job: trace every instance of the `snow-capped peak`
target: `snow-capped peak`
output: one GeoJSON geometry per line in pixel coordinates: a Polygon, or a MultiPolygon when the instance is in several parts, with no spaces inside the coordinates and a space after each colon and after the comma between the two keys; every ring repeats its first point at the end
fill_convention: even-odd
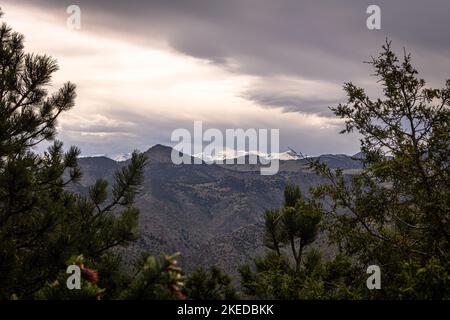
{"type": "Polygon", "coordinates": [[[290,150],[280,153],[274,153],[270,154],[270,159],[274,159],[285,160],[285,161],[290,160],[297,160],[301,159],[301,156],[294,151],[290,149],[290,150]]]}
{"type": "Polygon", "coordinates": [[[193,156],[201,159],[207,161],[219,161],[229,159],[234,159],[251,155],[254,155],[261,158],[269,160],[296,160],[301,159],[300,155],[293,151],[294,150],[289,150],[284,152],[278,153],[266,153],[255,151],[243,151],[225,150],[213,156],[209,155],[205,155],[201,153],[194,154],[193,156]]]}
{"type": "Polygon", "coordinates": [[[118,154],[114,156],[110,157],[113,160],[117,162],[123,162],[128,160],[132,157],[132,153],[121,153],[123,154],[118,154]]]}
{"type": "Polygon", "coordinates": [[[94,154],[92,155],[81,155],[77,158],[83,159],[81,158],[91,158],[106,157],[106,155],[104,154],[94,154]]]}

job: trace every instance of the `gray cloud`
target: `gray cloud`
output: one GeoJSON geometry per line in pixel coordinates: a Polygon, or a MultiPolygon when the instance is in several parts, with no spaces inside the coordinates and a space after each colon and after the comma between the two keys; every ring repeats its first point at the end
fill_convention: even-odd
{"type": "MultiPolygon", "coordinates": [[[[428,75],[440,81],[448,76],[448,70],[441,68],[442,62],[450,62],[450,38],[447,33],[450,28],[450,0],[419,0],[377,1],[382,13],[382,30],[372,31],[366,28],[366,8],[373,2],[357,0],[286,0],[282,1],[234,0],[163,0],[141,1],[102,0],[92,1],[79,0],[83,15],[83,28],[93,31],[100,29],[123,35],[128,39],[144,42],[161,39],[178,51],[233,70],[238,73],[267,77],[282,75],[312,79],[325,79],[341,83],[345,81],[365,79],[370,71],[362,62],[378,52],[386,37],[393,39],[397,49],[406,46],[408,50],[418,53],[419,66],[424,68],[428,75]]],[[[74,1],[39,0],[21,0],[34,6],[44,6],[64,16],[65,8],[74,1]]]]}
{"type": "MultiPolygon", "coordinates": [[[[450,50],[450,40],[446,32],[450,27],[450,2],[446,0],[418,0],[376,1],[382,12],[382,31],[370,31],[365,27],[366,9],[373,2],[357,0],[286,0],[282,1],[234,0],[159,0],[143,1],[100,0],[94,1],[78,0],[86,19],[84,27],[95,29],[101,27],[120,33],[125,33],[131,38],[163,37],[176,49],[187,54],[221,63],[232,59],[242,63],[240,71],[260,74],[283,73],[307,76],[328,76],[341,78],[343,70],[348,77],[361,69],[358,63],[377,50],[386,36],[396,39],[412,48],[421,47],[430,50],[450,50]],[[348,70],[347,65],[353,65],[353,70],[348,70]]],[[[65,8],[74,1],[40,0],[22,0],[22,2],[45,7],[65,14],[65,8]]]]}
{"type": "MultiPolygon", "coordinates": [[[[364,0],[265,0],[157,0],[145,1],[99,0],[95,1],[79,0],[83,16],[83,30],[91,32],[104,32],[122,39],[144,43],[162,42],[181,53],[208,61],[238,74],[251,75],[266,83],[285,77],[324,81],[340,84],[346,81],[368,84],[371,70],[362,62],[378,52],[386,37],[394,40],[394,47],[401,52],[403,46],[413,53],[413,57],[419,69],[432,84],[441,84],[443,80],[450,77],[450,70],[445,67],[450,65],[450,18],[450,0],[377,0],[382,16],[382,30],[372,31],[366,28],[366,8],[374,1],[364,0]]],[[[338,101],[335,96],[325,92],[319,97],[308,97],[284,91],[281,85],[277,89],[265,90],[258,87],[243,89],[242,96],[265,107],[281,107],[290,112],[295,111],[330,116],[328,106],[335,105],[338,101]]],[[[148,119],[144,120],[138,118],[131,120],[143,134],[163,139],[173,124],[165,123],[163,119],[153,119],[151,126],[156,129],[149,131],[148,119]]],[[[75,2],[71,0],[13,0],[16,4],[21,1],[25,5],[44,7],[52,11],[64,21],[66,7],[75,2]]],[[[333,148],[336,144],[318,134],[310,143],[320,144],[320,140],[333,148]]],[[[298,135],[290,134],[290,138],[298,145],[298,135]]],[[[128,112],[122,117],[133,117],[128,112]]],[[[346,142],[340,145],[348,149],[346,142]]],[[[124,138],[124,145],[130,142],[124,138]]]]}
{"type": "Polygon", "coordinates": [[[265,91],[253,91],[251,92],[247,92],[243,95],[246,99],[254,101],[263,106],[268,107],[281,107],[286,112],[295,112],[314,113],[320,115],[320,116],[333,117],[334,113],[328,108],[331,106],[335,106],[342,101],[331,99],[310,99],[299,96],[280,93],[268,93],[265,91]]]}

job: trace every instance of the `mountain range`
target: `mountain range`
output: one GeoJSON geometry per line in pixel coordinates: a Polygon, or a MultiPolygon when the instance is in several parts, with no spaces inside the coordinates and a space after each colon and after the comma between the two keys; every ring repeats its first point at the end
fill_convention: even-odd
{"type": "MultiPolygon", "coordinates": [[[[273,159],[286,160],[297,160],[301,158],[300,155],[296,154],[295,151],[291,150],[279,153],[264,153],[256,151],[236,151],[226,151],[226,150],[213,156],[200,153],[194,154],[193,157],[199,158],[205,161],[224,161],[228,159],[235,159],[252,155],[269,160],[273,159]]],[[[130,152],[126,153],[121,153],[109,156],[109,155],[102,154],[86,156],[82,156],[81,158],[91,158],[106,157],[117,162],[123,162],[129,160],[133,154],[130,152]]]]}
{"type": "MultiPolygon", "coordinates": [[[[145,172],[145,181],[142,191],[136,199],[136,205],[140,210],[140,239],[124,251],[129,260],[145,251],[152,254],[181,252],[181,265],[188,271],[192,270],[197,266],[218,265],[237,279],[237,270],[240,265],[251,260],[255,255],[263,253],[262,238],[264,209],[282,206],[283,192],[286,183],[299,185],[303,193],[307,195],[310,187],[325,181],[309,169],[306,160],[291,152],[289,161],[281,159],[279,173],[271,176],[263,176],[259,174],[259,165],[241,164],[188,164],[174,165],[171,160],[172,147],[156,145],[145,152],[149,159],[145,172]]],[[[116,161],[103,156],[80,158],[79,162],[83,172],[83,177],[79,184],[72,186],[77,191],[83,193],[100,177],[112,183],[114,172],[118,169],[127,164],[129,160],[120,158],[116,161]]],[[[359,158],[345,155],[323,155],[318,158],[333,168],[342,168],[346,174],[355,174],[362,168],[359,158]]],[[[247,153],[241,156],[249,157],[247,153]]]]}

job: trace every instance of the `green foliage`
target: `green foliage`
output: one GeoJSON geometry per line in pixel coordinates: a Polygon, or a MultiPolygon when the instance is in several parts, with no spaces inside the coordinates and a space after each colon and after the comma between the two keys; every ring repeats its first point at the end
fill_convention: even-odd
{"type": "Polygon", "coordinates": [[[274,251],[269,251],[265,257],[254,257],[254,270],[248,265],[244,265],[240,267],[239,271],[241,275],[241,285],[244,293],[249,296],[261,299],[295,299],[296,295],[296,290],[300,275],[294,271],[289,260],[288,256],[283,253],[279,255],[274,251]]]}
{"type": "Polygon", "coordinates": [[[280,249],[283,245],[283,241],[285,237],[280,221],[282,216],[282,211],[278,210],[268,209],[265,213],[265,225],[264,236],[263,241],[265,246],[272,250],[276,251],[279,256],[280,254],[280,249]]]}
{"type": "Polygon", "coordinates": [[[325,219],[331,242],[343,253],[352,258],[352,265],[363,273],[369,264],[380,265],[382,274],[382,290],[371,292],[367,297],[380,298],[448,298],[450,293],[448,284],[450,227],[449,221],[450,203],[449,173],[450,153],[450,79],[442,89],[427,88],[424,80],[417,77],[417,72],[412,65],[410,55],[405,54],[401,62],[392,50],[390,43],[386,43],[381,54],[370,62],[382,87],[384,98],[370,99],[363,89],[347,82],[344,87],[348,97],[348,102],[332,109],[338,116],[346,121],[345,134],[356,130],[362,135],[361,148],[365,156],[362,160],[365,168],[359,175],[348,178],[340,170],[334,171],[317,161],[311,164],[316,172],[328,178],[329,183],[316,188],[312,192],[317,199],[330,199],[332,204],[325,219]]]}
{"type": "Polygon", "coordinates": [[[181,290],[184,285],[184,279],[181,268],[178,267],[176,258],[178,254],[170,256],[162,255],[158,258],[154,258],[153,256],[148,256],[144,258],[139,272],[127,289],[123,291],[119,298],[122,299],[131,299],[135,300],[148,299],[186,299],[181,290]]]}
{"type": "Polygon", "coordinates": [[[284,195],[284,206],[287,207],[294,207],[301,198],[301,194],[300,189],[298,186],[288,185],[285,186],[284,195]]]}
{"type": "Polygon", "coordinates": [[[282,232],[279,233],[282,235],[281,241],[289,244],[291,248],[293,257],[296,263],[296,270],[299,271],[301,264],[303,249],[315,240],[321,218],[321,212],[319,207],[315,203],[306,201],[302,198],[299,187],[296,187],[288,185],[285,189],[285,201],[279,221],[280,221],[282,232]],[[298,244],[298,250],[296,247],[298,244]]]}
{"type": "Polygon", "coordinates": [[[80,181],[81,175],[77,160],[80,152],[75,146],[64,151],[62,142],[54,141],[57,119],[60,114],[72,108],[75,102],[75,85],[67,83],[54,93],[47,92],[53,75],[58,68],[54,59],[44,55],[28,54],[24,52],[23,36],[13,31],[4,23],[0,27],[0,237],[0,299],[16,298],[23,299],[38,297],[78,298],[98,295],[96,286],[87,284],[86,290],[76,293],[61,289],[65,284],[62,280],[65,275],[66,262],[73,256],[84,256],[95,269],[101,270],[99,285],[112,289],[103,296],[110,298],[117,293],[119,284],[107,283],[106,275],[111,276],[113,281],[124,278],[114,271],[119,269],[120,259],[110,250],[115,247],[127,245],[138,237],[138,210],[132,206],[134,198],[143,182],[143,172],[146,161],[145,155],[134,152],[128,166],[124,166],[116,175],[112,190],[112,199],[108,204],[108,184],[103,180],[99,180],[90,189],[86,197],[68,191],[66,185],[80,181]],[[33,153],[33,147],[44,141],[53,143],[43,155],[33,153]]]}
{"type": "Polygon", "coordinates": [[[370,61],[383,91],[383,98],[371,99],[364,90],[350,83],[344,85],[349,101],[332,109],[337,116],[345,120],[346,126],[342,133],[349,133],[356,130],[362,136],[361,143],[363,169],[358,175],[346,176],[341,169],[332,169],[318,160],[310,162],[311,169],[330,181],[310,190],[313,201],[306,202],[301,198],[299,189],[288,186],[285,191],[285,207],[279,210],[267,210],[264,243],[271,251],[263,258],[255,257],[255,271],[246,265],[240,268],[244,293],[261,298],[288,299],[448,299],[450,295],[449,287],[450,253],[449,247],[450,179],[450,80],[440,89],[427,88],[424,80],[419,78],[411,62],[411,56],[405,54],[401,62],[391,49],[391,43],[386,43],[381,54],[370,61]],[[302,260],[302,247],[312,242],[316,237],[318,224],[323,213],[322,226],[335,256],[325,261],[318,250],[311,248],[302,260]],[[381,267],[382,290],[366,289],[367,267],[374,264],[381,267]],[[286,241],[291,243],[293,260],[286,256],[286,250],[279,249],[286,241]],[[316,210],[315,202],[327,203],[326,207],[316,210]],[[300,237],[300,251],[294,247],[300,237]],[[295,270],[289,265],[292,260],[296,262],[295,270]]]}
{"type": "Polygon", "coordinates": [[[85,260],[83,256],[76,256],[69,259],[66,266],[73,265],[80,267],[82,276],[81,281],[81,288],[79,289],[67,290],[66,282],[68,275],[65,270],[60,273],[56,280],[50,283],[46,283],[40,290],[35,293],[34,298],[40,300],[66,300],[70,299],[77,300],[98,300],[102,298],[105,292],[105,289],[101,289],[97,284],[98,280],[98,276],[97,272],[85,266],[85,260]]]}
{"type": "Polygon", "coordinates": [[[200,300],[234,300],[239,298],[234,287],[232,286],[230,277],[215,265],[208,270],[206,270],[200,267],[187,276],[185,287],[183,292],[189,299],[200,300]]]}
{"type": "Polygon", "coordinates": [[[320,207],[316,203],[304,200],[298,186],[287,185],[284,193],[285,199],[283,207],[275,210],[271,209],[265,211],[265,228],[263,241],[266,247],[270,250],[265,257],[254,257],[255,271],[248,265],[241,266],[240,270],[242,286],[245,294],[264,299],[296,299],[302,295],[298,289],[309,275],[321,266],[320,253],[313,249],[306,252],[306,259],[302,260],[305,248],[315,241],[317,235],[322,216],[320,207]],[[291,260],[294,260],[294,266],[292,266],[291,260]]]}

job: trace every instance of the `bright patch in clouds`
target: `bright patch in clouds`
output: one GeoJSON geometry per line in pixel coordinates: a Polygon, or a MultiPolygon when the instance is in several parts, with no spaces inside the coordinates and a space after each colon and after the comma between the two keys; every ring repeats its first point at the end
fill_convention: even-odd
{"type": "MultiPolygon", "coordinates": [[[[265,92],[265,96],[286,87],[286,94],[305,100],[317,98],[329,91],[332,98],[339,98],[336,85],[326,82],[301,79],[281,78],[270,84],[255,76],[240,75],[207,61],[180,54],[160,43],[152,47],[138,45],[119,37],[106,36],[100,32],[74,31],[67,29],[62,18],[30,7],[21,7],[9,4],[3,6],[7,23],[26,36],[26,51],[47,54],[57,58],[60,68],[54,77],[54,90],[68,80],[77,84],[78,97],[75,108],[60,118],[60,140],[80,146],[84,154],[112,154],[130,151],[135,148],[145,149],[156,143],[169,143],[171,131],[181,126],[191,128],[193,120],[201,120],[212,127],[225,128],[280,128],[282,148],[292,143],[289,137],[299,136],[298,140],[308,142],[315,137],[320,138],[326,135],[335,135],[339,121],[311,113],[294,112],[284,109],[280,99],[280,108],[266,108],[259,95],[254,99],[245,92],[265,92]]],[[[320,146],[309,152],[322,152],[320,146]]],[[[349,143],[339,140],[343,147],[349,143]]],[[[275,99],[269,103],[278,103],[275,99]]]]}

